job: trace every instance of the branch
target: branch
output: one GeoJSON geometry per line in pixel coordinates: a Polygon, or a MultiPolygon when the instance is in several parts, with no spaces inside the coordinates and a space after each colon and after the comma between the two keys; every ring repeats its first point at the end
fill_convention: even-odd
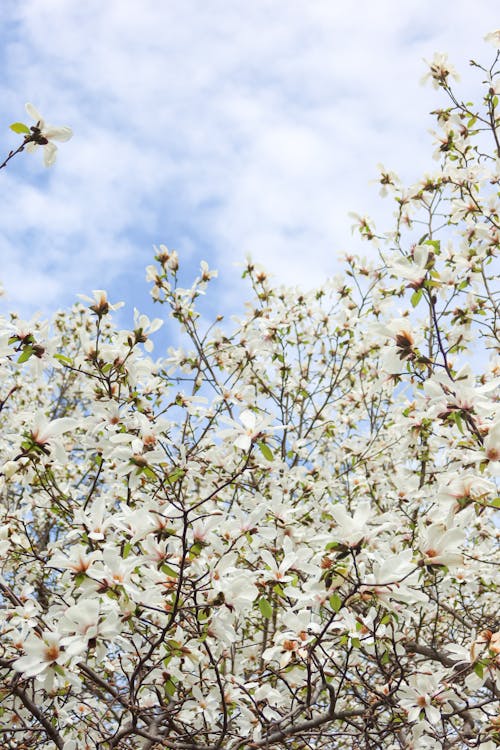
{"type": "Polygon", "coordinates": [[[91,679],[94,683],[98,685],[104,690],[109,693],[124,707],[128,709],[129,705],[125,699],[121,695],[118,690],[110,685],[87,665],[83,662],[79,662],[77,665],[85,675],[91,679]]]}
{"type": "Polygon", "coordinates": [[[431,659],[431,660],[438,661],[447,667],[457,667],[457,662],[436,649],[432,647],[426,646],[413,641],[406,641],[403,645],[408,654],[416,653],[431,659]]]}
{"type": "Polygon", "coordinates": [[[48,735],[55,744],[58,750],[62,750],[64,742],[60,735],[47,718],[43,714],[31,699],[27,696],[25,691],[17,685],[13,685],[11,688],[13,694],[17,696],[32,715],[43,727],[48,735]]]}

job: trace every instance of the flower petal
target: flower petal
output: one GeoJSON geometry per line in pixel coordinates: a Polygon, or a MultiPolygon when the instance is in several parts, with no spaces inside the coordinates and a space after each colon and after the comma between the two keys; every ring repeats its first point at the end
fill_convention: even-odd
{"type": "Polygon", "coordinates": [[[251,410],[245,410],[240,414],[239,418],[244,427],[248,430],[254,430],[256,423],[256,416],[251,410]]]}
{"type": "Polygon", "coordinates": [[[66,126],[58,127],[49,126],[44,128],[43,129],[43,135],[49,140],[55,140],[60,142],[64,142],[69,140],[73,136],[73,132],[71,128],[66,126]]]}
{"type": "Polygon", "coordinates": [[[248,435],[240,435],[234,442],[234,446],[244,451],[248,451],[251,446],[251,437],[248,435]]]}
{"type": "Polygon", "coordinates": [[[57,147],[53,143],[49,143],[44,146],[44,162],[46,167],[49,167],[53,165],[56,159],[57,153],[57,147]]]}
{"type": "Polygon", "coordinates": [[[30,103],[26,103],[25,106],[26,111],[30,117],[32,117],[35,122],[39,123],[39,126],[42,127],[44,123],[43,117],[41,115],[34,105],[30,103]]]}

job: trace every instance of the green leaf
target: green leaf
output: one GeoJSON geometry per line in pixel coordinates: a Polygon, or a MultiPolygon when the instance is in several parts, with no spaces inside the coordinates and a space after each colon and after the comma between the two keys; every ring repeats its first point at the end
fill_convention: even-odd
{"type": "Polygon", "coordinates": [[[185,473],[185,471],[184,470],[180,468],[176,468],[165,477],[166,481],[170,484],[172,484],[183,477],[185,473]]]}
{"type": "Polygon", "coordinates": [[[440,240],[430,240],[430,239],[425,241],[421,244],[427,245],[432,247],[436,253],[437,254],[439,254],[440,250],[440,240]]]}
{"type": "Polygon", "coordinates": [[[56,354],[55,353],[54,358],[60,361],[65,364],[69,364],[69,365],[73,364],[73,360],[72,359],[61,354],[56,354]]]}
{"type": "Polygon", "coordinates": [[[481,679],[483,678],[484,670],[484,666],[482,662],[477,662],[474,666],[473,668],[476,675],[481,679]]]}
{"type": "Polygon", "coordinates": [[[270,448],[266,444],[262,442],[257,442],[258,446],[262,454],[266,460],[271,461],[274,459],[273,453],[272,452],[270,448]]]}
{"type": "Polygon", "coordinates": [[[456,411],[455,411],[450,414],[450,418],[454,421],[458,428],[462,435],[463,434],[464,434],[460,412],[456,411]]]}
{"type": "Polygon", "coordinates": [[[33,352],[33,348],[29,346],[28,346],[24,348],[17,361],[19,363],[23,363],[27,361],[32,356],[33,352]]]}
{"type": "Polygon", "coordinates": [[[164,684],[165,691],[167,695],[171,698],[173,697],[176,691],[176,686],[172,679],[168,678],[164,684]]]}
{"type": "Polygon", "coordinates": [[[162,573],[163,573],[168,576],[173,578],[177,578],[178,577],[178,573],[172,568],[168,565],[167,564],[163,564],[160,569],[162,573]]]}
{"type": "Polygon", "coordinates": [[[329,598],[329,603],[334,612],[339,612],[342,606],[342,601],[340,597],[337,593],[335,593],[329,598]]]}
{"type": "Polygon", "coordinates": [[[30,135],[31,133],[30,129],[24,124],[20,122],[16,122],[10,125],[10,129],[14,132],[20,134],[24,133],[30,135]]]}
{"type": "Polygon", "coordinates": [[[420,288],[413,293],[411,297],[411,303],[414,308],[417,306],[423,294],[423,288],[420,288]]]}
{"type": "Polygon", "coordinates": [[[266,619],[270,619],[273,613],[273,609],[271,605],[268,600],[263,597],[259,601],[259,608],[262,615],[266,619]]]}
{"type": "Polygon", "coordinates": [[[144,474],[150,479],[155,480],[157,479],[156,473],[155,473],[154,469],[149,466],[146,466],[140,471],[144,474]]]}

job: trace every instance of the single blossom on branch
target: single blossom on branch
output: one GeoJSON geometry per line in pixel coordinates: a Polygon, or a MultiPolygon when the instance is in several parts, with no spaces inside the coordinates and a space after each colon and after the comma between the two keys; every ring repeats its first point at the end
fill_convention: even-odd
{"type": "Polygon", "coordinates": [[[16,133],[25,135],[23,142],[15,151],[10,151],[7,157],[1,165],[0,163],[0,169],[6,167],[7,163],[16,155],[25,150],[29,152],[35,152],[41,147],[43,151],[44,163],[47,168],[55,163],[57,154],[57,147],[54,142],[66,142],[72,137],[73,133],[72,129],[66,126],[55,127],[47,124],[42,116],[33,104],[27,103],[25,107],[28,114],[35,121],[35,125],[29,127],[23,123],[19,122],[14,123],[9,127],[16,133]]]}

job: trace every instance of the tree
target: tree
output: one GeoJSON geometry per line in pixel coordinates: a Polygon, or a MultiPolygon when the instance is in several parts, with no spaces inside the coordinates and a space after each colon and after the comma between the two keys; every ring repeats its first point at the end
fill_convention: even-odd
{"type": "Polygon", "coordinates": [[[346,748],[493,748],[500,744],[499,717],[498,529],[495,478],[500,458],[500,414],[496,397],[498,336],[493,261],[499,242],[498,52],[490,69],[472,63],[487,79],[481,106],[461,102],[450,85],[453,70],[443,55],[431,61],[429,76],[449,99],[436,113],[438,170],[407,189],[384,168],[379,181],[396,203],[395,231],[379,235],[369,219],[357,217],[361,235],[379,248],[375,262],[348,256],[344,273],[309,294],[272,286],[265,272],[249,261],[244,272],[254,293],[245,315],[231,329],[219,318],[204,331],[195,304],[214,274],[205,263],[191,288],[181,288],[178,256],[161,244],[147,273],[155,301],[168,307],[188,342],[155,361],[150,338],[163,322],[136,313],[133,331],[117,330],[112,319],[113,306],[103,292],[44,323],[2,319],[0,338],[1,393],[0,674],[2,747],[11,749],[116,750],[287,748],[341,749],[346,748]]]}

